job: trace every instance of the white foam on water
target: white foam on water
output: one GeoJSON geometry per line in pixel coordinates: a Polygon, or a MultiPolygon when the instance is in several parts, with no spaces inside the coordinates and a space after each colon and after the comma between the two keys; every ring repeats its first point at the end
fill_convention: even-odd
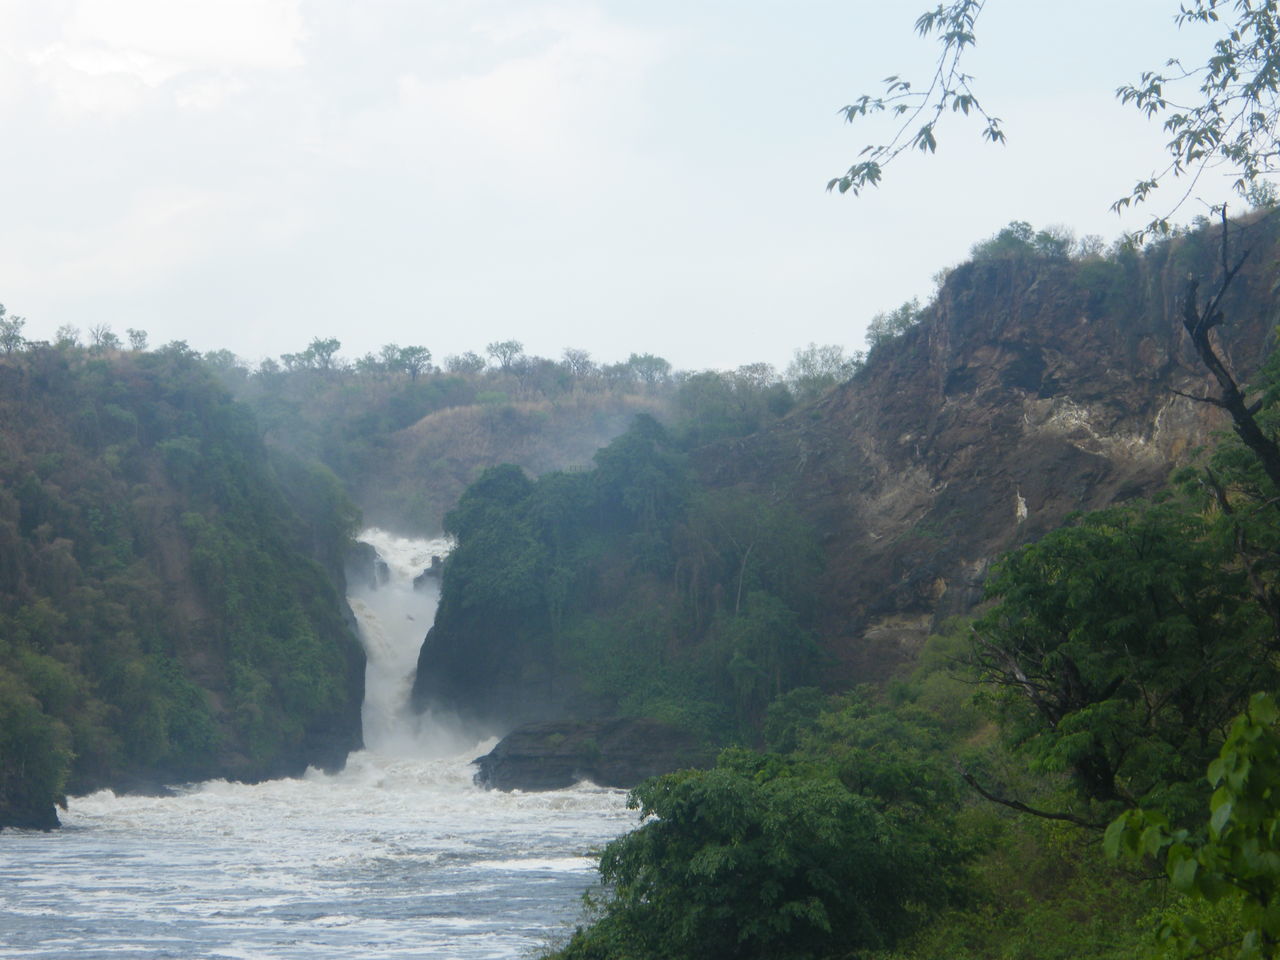
{"type": "Polygon", "coordinates": [[[431,578],[414,589],[413,579],[448,548],[447,541],[421,541],[371,529],[361,534],[388,567],[385,583],[357,585],[351,596],[369,657],[364,720],[367,749],[350,755],[345,770],[249,785],[219,780],[181,787],[168,797],[117,796],[109,790],[71,799],[61,832],[4,831],[0,838],[0,958],[214,958],[338,960],[354,957],[507,958],[530,955],[578,919],[580,893],[595,880],[590,852],[635,824],[622,792],[585,784],[552,793],[489,792],[473,785],[471,760],[492,748],[439,717],[416,717],[407,704],[417,652],[434,616],[439,590],[431,578]]]}

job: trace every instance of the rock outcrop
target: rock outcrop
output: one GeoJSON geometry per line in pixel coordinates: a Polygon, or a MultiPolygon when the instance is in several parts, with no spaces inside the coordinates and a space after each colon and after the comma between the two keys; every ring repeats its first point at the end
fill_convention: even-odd
{"type": "Polygon", "coordinates": [[[560,789],[585,780],[601,786],[629,788],[648,778],[684,768],[710,766],[715,754],[699,744],[690,734],[654,720],[626,719],[600,722],[527,724],[508,735],[488,754],[476,760],[476,783],[496,789],[535,791],[560,789]]]}
{"type": "MultiPolygon", "coordinates": [[[[1215,238],[1207,231],[1113,258],[1066,259],[1029,255],[980,260],[954,269],[916,326],[876,348],[855,378],[750,436],[706,445],[691,453],[697,485],[787,504],[819,530],[826,561],[807,628],[830,658],[820,681],[833,691],[890,677],[949,616],[970,613],[979,605],[990,564],[1003,553],[1062,525],[1072,514],[1154,494],[1166,485],[1171,470],[1228,426],[1218,408],[1193,398],[1215,396],[1217,387],[1196,357],[1182,328],[1180,299],[1189,272],[1212,278],[1218,262],[1215,238]]],[[[627,625],[598,625],[623,606],[638,619],[657,618],[675,588],[639,576],[625,561],[634,545],[613,540],[620,562],[598,562],[577,600],[579,618],[560,635],[542,582],[525,589],[517,615],[468,598],[445,577],[441,610],[421,655],[414,693],[416,707],[441,706],[501,731],[530,722],[599,720],[633,708],[615,684],[604,697],[588,672],[601,660],[562,654],[573,642],[605,648],[627,625]]],[[[1226,322],[1215,332],[1222,356],[1245,383],[1266,355],[1277,316],[1278,221],[1259,220],[1248,226],[1252,255],[1222,304],[1226,322]]],[[[668,646],[656,652],[677,658],[688,650],[681,624],[666,624],[668,646]]],[[[523,575],[515,564],[485,582],[523,575]]]]}
{"type": "MultiPolygon", "coordinates": [[[[1177,245],[1127,264],[1014,259],[967,264],[953,271],[924,320],[897,339],[875,349],[858,377],[760,434],[705,449],[698,454],[702,477],[715,486],[743,485],[770,496],[789,498],[823,533],[828,563],[823,583],[823,644],[845,667],[831,678],[839,684],[882,677],[916,649],[942,617],[969,612],[980,600],[983,578],[992,559],[1059,526],[1072,514],[1151,494],[1164,485],[1171,470],[1228,425],[1217,408],[1190,398],[1216,395],[1216,387],[1193,354],[1180,322],[1179,296],[1189,269],[1213,274],[1207,249],[1198,260],[1177,245]],[[1088,273],[1105,269],[1113,274],[1106,283],[1088,273]]],[[[1224,302],[1227,322],[1220,331],[1221,350],[1245,382],[1265,355],[1278,312],[1272,285],[1278,254],[1274,242],[1257,237],[1260,247],[1224,302]]]]}

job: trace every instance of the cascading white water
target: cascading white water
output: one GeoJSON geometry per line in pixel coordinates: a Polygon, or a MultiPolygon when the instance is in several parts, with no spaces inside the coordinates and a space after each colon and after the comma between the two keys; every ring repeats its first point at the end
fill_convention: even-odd
{"type": "Polygon", "coordinates": [[[439,598],[439,580],[422,574],[431,567],[433,558],[444,558],[452,545],[446,538],[427,540],[400,537],[378,528],[365,529],[356,539],[372,547],[382,565],[368,577],[348,585],[348,600],[358,624],[367,659],[364,703],[362,709],[363,736],[366,749],[379,755],[405,757],[449,757],[475,745],[477,740],[448,719],[431,713],[415,714],[410,707],[409,698],[419,650],[434,617],[439,598]]]}
{"type": "Polygon", "coordinates": [[[71,799],[62,830],[49,835],[16,830],[0,833],[0,958],[137,958],[349,960],[358,957],[503,958],[527,956],[578,917],[578,895],[595,878],[589,852],[634,824],[622,792],[585,785],[538,795],[481,790],[472,783],[470,760],[488,748],[437,718],[416,718],[406,705],[417,653],[434,615],[438,585],[432,580],[413,590],[413,578],[448,547],[439,541],[415,541],[372,530],[360,534],[386,563],[387,577],[377,586],[357,582],[351,596],[368,654],[364,751],[353,754],[341,774],[308,771],[304,777],[249,785],[218,781],[181,787],[170,797],[117,796],[108,791],[71,799]]]}

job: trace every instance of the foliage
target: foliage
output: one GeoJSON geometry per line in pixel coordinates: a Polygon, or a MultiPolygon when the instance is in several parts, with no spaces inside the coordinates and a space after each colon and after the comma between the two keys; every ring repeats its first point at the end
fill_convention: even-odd
{"type": "Polygon", "coordinates": [[[565,958],[674,957],[802,958],[855,955],[892,945],[919,923],[923,909],[945,903],[952,895],[960,854],[939,832],[926,839],[887,813],[881,797],[852,791],[827,769],[783,757],[728,751],[711,771],[685,771],[646,782],[632,793],[631,802],[647,820],[641,827],[609,845],[601,857],[600,872],[608,887],[601,918],[592,928],[579,930],[560,955],[565,958]]]}
{"type": "Polygon", "coordinates": [[[520,361],[524,354],[523,344],[515,340],[490,342],[486,347],[486,352],[498,365],[504,371],[509,370],[520,361]]]}
{"type": "Polygon", "coordinates": [[[329,763],[355,739],[360,657],[326,572],[340,558],[356,517],[331,475],[277,459],[305,494],[288,501],[249,411],[229,398],[196,356],[178,344],[150,353],[107,348],[100,329],[98,349],[32,345],[0,362],[0,416],[6,424],[5,456],[0,459],[0,709],[6,718],[0,757],[0,825],[21,817],[14,804],[51,811],[65,789],[86,790],[127,777],[176,780],[209,775],[258,776],[315,761],[329,763]]]}
{"type": "Polygon", "coordinates": [[[1076,245],[1074,236],[1064,228],[1053,228],[1037,231],[1027,221],[1014,221],[999,231],[993,237],[972,246],[970,257],[976,262],[1022,256],[1033,256],[1057,260],[1066,259],[1073,251],[1076,245]]]}
{"type": "Polygon", "coordinates": [[[865,357],[860,351],[847,356],[842,346],[832,344],[820,345],[811,342],[807,347],[795,350],[792,361],[785,370],[785,380],[798,400],[807,401],[814,399],[836,385],[849,379],[862,367],[865,357]]]}
{"type": "Polygon", "coordinates": [[[498,673],[536,672],[559,689],[576,690],[624,715],[655,717],[715,739],[754,736],[772,696],[811,681],[822,662],[812,635],[812,583],[821,567],[814,532],[787,507],[741,491],[696,491],[688,463],[669,432],[652,419],[641,415],[630,429],[596,454],[594,471],[548,474],[534,481],[513,465],[488,469],[466,492],[445,522],[457,545],[446,563],[440,608],[428,647],[449,661],[453,649],[470,653],[428,671],[433,677],[474,672],[482,661],[498,673]]]}
{"type": "MultiPolygon", "coordinates": [[[[1131,104],[1149,118],[1163,116],[1169,162],[1165,168],[1139,181],[1111,206],[1117,211],[1146,200],[1164,182],[1186,178],[1191,182],[1174,209],[1191,194],[1198,179],[1208,170],[1225,168],[1237,193],[1244,197],[1274,168],[1277,155],[1277,121],[1280,117],[1280,44],[1280,13],[1274,3],[1253,0],[1191,0],[1174,10],[1176,24],[1218,26],[1218,37],[1205,64],[1193,67],[1171,59],[1162,70],[1143,71],[1137,83],[1122,84],[1115,93],[1122,104],[1131,104]]],[[[965,54],[976,44],[976,23],[986,4],[981,0],[948,0],[917,18],[916,29],[921,36],[935,36],[942,47],[927,85],[920,87],[896,75],[886,78],[883,95],[863,95],[840,111],[848,123],[876,113],[888,113],[898,122],[888,143],[864,147],[856,164],[828,183],[828,189],[856,194],[880,182],[885,167],[906,151],[936,152],[938,126],[947,113],[981,117],[983,138],[1001,144],[1006,137],[998,119],[983,109],[974,93],[974,78],[960,69],[965,54]]],[[[1167,215],[1153,218],[1142,231],[1144,235],[1167,234],[1172,227],[1167,215]]]]}
{"type": "Polygon", "coordinates": [[[0,303],[0,349],[6,354],[10,354],[22,348],[26,342],[22,335],[22,331],[25,325],[25,318],[9,314],[4,306],[0,303]]]}
{"type": "Polygon", "coordinates": [[[1202,911],[1173,912],[1164,916],[1157,932],[1160,941],[1178,957],[1274,958],[1280,955],[1280,708],[1271,694],[1256,694],[1235,721],[1216,758],[1208,766],[1207,781],[1212,790],[1206,836],[1188,829],[1175,829],[1163,813],[1147,809],[1128,811],[1108,828],[1105,844],[1111,856],[1162,856],[1171,885],[1192,903],[1222,904],[1227,915],[1216,917],[1217,923],[1206,924],[1202,911]]]}
{"type": "Polygon", "coordinates": [[[897,338],[921,321],[922,313],[918,300],[912,299],[892,311],[877,313],[867,326],[866,337],[868,347],[873,349],[881,344],[897,338]]]}
{"type": "Polygon", "coordinates": [[[929,83],[923,90],[913,87],[913,83],[896,75],[886,78],[884,95],[880,96],[863,95],[840,111],[848,122],[873,114],[886,112],[902,121],[887,144],[864,147],[859,155],[866,158],[855,163],[845,174],[830,181],[827,188],[855,194],[879,183],[885,166],[910,149],[932,153],[937,149],[936,129],[947,112],[979,115],[984,122],[983,137],[993,143],[1004,143],[1005,137],[998,118],[987,113],[974,94],[971,85],[973,78],[961,72],[959,66],[965,51],[975,43],[974,27],[984,5],[982,0],[953,0],[921,15],[915,23],[917,33],[924,37],[935,34],[943,48],[929,83]]]}
{"type": "Polygon", "coordinates": [[[1124,506],[1090,515],[1002,559],[987,582],[987,592],[998,604],[975,625],[974,657],[985,681],[994,686],[995,707],[1013,743],[1045,770],[1069,770],[1083,798],[1105,804],[1154,804],[1176,816],[1185,813],[1197,793],[1188,786],[1249,690],[1277,682],[1276,672],[1264,640],[1269,631],[1223,544],[1210,537],[1204,520],[1193,511],[1170,504],[1124,506]]]}

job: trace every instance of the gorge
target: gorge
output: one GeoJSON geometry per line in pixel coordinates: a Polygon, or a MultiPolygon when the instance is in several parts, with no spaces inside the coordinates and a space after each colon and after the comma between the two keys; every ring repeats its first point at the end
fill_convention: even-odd
{"type": "Polygon", "coordinates": [[[577,917],[579,893],[593,881],[590,850],[628,828],[634,819],[620,792],[584,784],[542,795],[487,791],[474,785],[471,760],[486,748],[454,726],[411,715],[406,708],[411,673],[424,626],[434,613],[434,586],[415,589],[414,580],[448,544],[402,538],[374,529],[358,535],[377,553],[350,596],[369,655],[364,714],[366,749],[352,754],[339,774],[309,770],[302,777],[247,784],[219,780],[167,790],[163,796],[125,796],[103,791],[72,799],[56,834],[5,832],[0,863],[0,957],[202,957],[261,956],[309,958],[380,956],[517,957],[560,936],[577,917]]]}
{"type": "MultiPolygon", "coordinates": [[[[25,955],[57,956],[74,934],[144,956],[438,950],[457,956],[512,955],[565,935],[601,844],[611,922],[569,938],[566,957],[616,956],[680,926],[626,927],[660,894],[677,914],[725,891],[738,915],[760,918],[758,955],[773,957],[782,921],[821,901],[852,943],[930,954],[929,938],[963,937],[979,958],[1056,919],[1055,897],[1115,908],[1130,931],[1155,907],[1087,837],[1122,812],[1152,805],[1193,826],[1209,762],[1251,684],[1269,684],[1267,606],[1276,546],[1265,495],[1212,399],[1216,387],[1184,340],[1179,299],[1188,272],[1212,277],[1219,256],[1212,227],[1206,225],[1140,251],[1119,245],[1109,253],[976,252],[849,377],[811,396],[760,371],[691,374],[620,385],[539,365],[466,374],[320,366],[252,373],[172,348],[111,353],[35,344],[0,359],[5,445],[0,463],[0,826],[49,828],[59,798],[71,794],[59,834],[4,830],[0,843],[17,854],[3,896],[25,955]],[[773,884],[805,843],[807,857],[872,865],[878,889],[900,891],[859,921],[855,876],[809,895],[804,876],[773,884]],[[618,788],[679,768],[637,792],[647,826],[610,843],[636,822],[618,788]],[[409,536],[358,527],[353,491],[372,516],[409,536]],[[1050,830],[1024,814],[1047,810],[1078,833],[1050,830]],[[661,830],[690,816],[669,858],[661,830]],[[761,902],[770,890],[798,891],[793,902],[761,902]],[[635,883],[672,877],[671,891],[635,883]]],[[[1253,255],[1225,298],[1215,345],[1267,418],[1275,417],[1266,366],[1275,320],[1276,219],[1260,215],[1237,225],[1253,255]]],[[[820,921],[795,921],[824,956],[820,921]]],[[[1105,956],[1112,930],[1099,925],[1092,955],[1105,956]]]]}

